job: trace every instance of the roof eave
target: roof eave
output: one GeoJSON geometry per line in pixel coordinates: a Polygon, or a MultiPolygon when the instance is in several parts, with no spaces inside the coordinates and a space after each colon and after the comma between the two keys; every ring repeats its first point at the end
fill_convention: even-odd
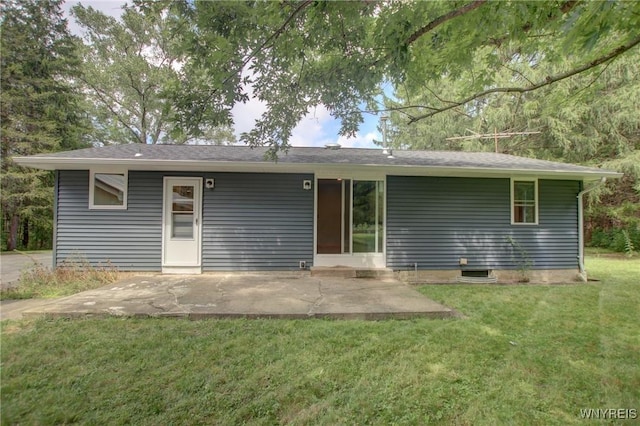
{"type": "Polygon", "coordinates": [[[332,170],[346,174],[354,170],[366,170],[371,171],[384,169],[386,174],[406,175],[480,177],[531,176],[590,181],[605,178],[617,179],[623,177],[622,173],[598,169],[582,171],[539,169],[472,167],[444,166],[426,166],[379,164],[323,163],[248,162],[221,161],[168,160],[128,159],[78,158],[43,157],[14,157],[13,159],[18,165],[47,170],[69,170],[112,169],[170,171],[235,172],[292,173],[315,173],[319,170],[332,170]]]}

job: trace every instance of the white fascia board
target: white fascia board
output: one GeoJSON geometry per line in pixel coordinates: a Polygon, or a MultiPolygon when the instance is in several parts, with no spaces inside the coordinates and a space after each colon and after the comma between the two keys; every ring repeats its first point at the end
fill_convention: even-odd
{"type": "Polygon", "coordinates": [[[603,177],[619,179],[624,175],[621,173],[606,171],[587,171],[583,172],[569,171],[524,169],[512,168],[502,168],[498,169],[477,167],[433,167],[425,166],[421,167],[413,166],[388,166],[386,175],[421,176],[464,177],[493,178],[506,178],[516,176],[520,177],[539,178],[544,178],[562,180],[586,180],[584,181],[598,180],[603,177]]]}
{"type": "Polygon", "coordinates": [[[296,173],[302,170],[309,172],[308,164],[289,164],[265,162],[225,162],[182,160],[156,160],[122,159],[74,158],[42,157],[13,157],[16,163],[25,166],[48,170],[86,170],[93,169],[108,170],[112,168],[116,170],[175,171],[198,171],[209,172],[213,171],[272,172],[284,173],[288,172],[296,173]]]}
{"type": "Polygon", "coordinates": [[[214,161],[119,159],[37,157],[14,157],[13,160],[19,165],[48,170],[87,170],[92,169],[111,170],[189,171],[212,172],[292,173],[311,173],[330,176],[350,175],[355,172],[391,175],[414,176],[471,177],[502,178],[513,176],[567,180],[582,180],[587,181],[598,180],[603,177],[615,179],[622,177],[622,173],[601,170],[593,171],[570,171],[477,167],[448,167],[366,164],[362,165],[327,163],[246,162],[214,161]]]}

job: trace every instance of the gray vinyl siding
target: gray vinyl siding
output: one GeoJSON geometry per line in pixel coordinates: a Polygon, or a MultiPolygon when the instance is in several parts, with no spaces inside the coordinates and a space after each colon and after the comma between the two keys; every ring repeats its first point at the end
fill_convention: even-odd
{"type": "Polygon", "coordinates": [[[204,271],[223,270],[269,270],[298,269],[300,259],[311,265],[313,258],[313,191],[302,189],[303,179],[313,179],[313,175],[288,174],[150,172],[130,171],[128,175],[128,205],[126,210],[92,210],[88,209],[89,171],[59,171],[57,182],[57,213],[55,243],[55,260],[57,264],[71,257],[80,257],[94,264],[109,262],[122,270],[161,271],[163,187],[163,176],[192,176],[215,179],[215,190],[203,189],[202,265],[204,271]]]}
{"type": "Polygon", "coordinates": [[[303,190],[303,180],[313,180],[313,174],[262,174],[240,173],[213,173],[206,176],[215,178],[215,189],[211,191],[205,189],[203,204],[204,217],[203,250],[203,270],[276,270],[299,269],[299,261],[305,261],[310,266],[313,260],[314,200],[314,190],[303,190]]]}
{"type": "Polygon", "coordinates": [[[89,171],[63,171],[58,174],[58,205],[56,229],[56,261],[58,265],[67,258],[83,258],[94,264],[109,262],[122,270],[161,271],[161,251],[162,197],[163,185],[162,174],[151,172],[142,172],[130,171],[128,175],[128,201],[126,210],[92,210],[88,209],[89,179],[89,171]]]}
{"type": "Polygon", "coordinates": [[[410,269],[417,261],[419,269],[460,269],[459,258],[463,257],[469,259],[467,269],[517,269],[524,260],[531,260],[531,269],[577,269],[578,243],[577,195],[580,185],[578,181],[539,180],[539,225],[511,225],[510,179],[388,176],[387,181],[387,265],[394,269],[410,269]],[[509,244],[510,237],[528,253],[523,256],[509,244]]]}
{"type": "Polygon", "coordinates": [[[57,230],[58,214],[58,210],[59,202],[58,204],[59,194],[59,170],[54,170],[54,188],[53,211],[53,233],[54,239],[52,245],[52,266],[54,269],[57,265],[57,246],[56,242],[57,230]]]}

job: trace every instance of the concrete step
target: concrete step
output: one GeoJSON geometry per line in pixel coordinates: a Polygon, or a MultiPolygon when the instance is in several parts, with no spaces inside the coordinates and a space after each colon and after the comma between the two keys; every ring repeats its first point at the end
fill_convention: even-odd
{"type": "Polygon", "coordinates": [[[394,275],[393,270],[388,268],[358,268],[338,266],[334,267],[311,267],[310,271],[312,277],[328,277],[351,278],[385,279],[393,279],[394,275]]]}

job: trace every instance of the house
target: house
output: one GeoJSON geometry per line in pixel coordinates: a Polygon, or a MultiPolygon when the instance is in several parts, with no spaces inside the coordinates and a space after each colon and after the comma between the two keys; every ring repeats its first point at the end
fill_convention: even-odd
{"type": "Polygon", "coordinates": [[[394,150],[391,156],[378,149],[316,148],[293,147],[276,162],[264,160],[266,149],[237,146],[147,145],[119,145],[15,158],[17,164],[55,171],[54,263],[60,265],[67,257],[81,255],[93,263],[109,261],[121,270],[181,273],[233,270],[292,270],[313,267],[387,268],[426,280],[449,281],[461,276],[490,277],[511,281],[524,271],[537,281],[570,281],[585,270],[582,261],[582,194],[605,179],[621,177],[618,172],[494,153],[443,152],[394,150]]]}

